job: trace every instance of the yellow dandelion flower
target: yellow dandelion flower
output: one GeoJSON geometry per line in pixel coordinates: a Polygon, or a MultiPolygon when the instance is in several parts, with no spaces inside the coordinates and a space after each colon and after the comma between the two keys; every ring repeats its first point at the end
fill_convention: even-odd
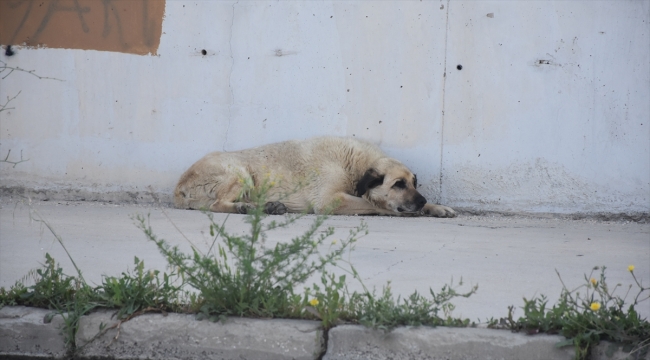
{"type": "Polygon", "coordinates": [[[593,286],[596,286],[597,284],[597,280],[595,278],[591,278],[590,281],[593,286]]]}
{"type": "Polygon", "coordinates": [[[594,302],[592,303],[591,303],[590,307],[592,311],[596,311],[600,309],[601,307],[601,306],[598,302],[594,302]]]}
{"type": "Polygon", "coordinates": [[[309,302],[309,304],[311,304],[313,306],[317,306],[319,303],[318,299],[314,298],[315,299],[311,299],[309,302]]]}
{"type": "Polygon", "coordinates": [[[633,272],[633,271],[635,268],[635,266],[633,265],[629,265],[628,267],[628,271],[633,272]]]}

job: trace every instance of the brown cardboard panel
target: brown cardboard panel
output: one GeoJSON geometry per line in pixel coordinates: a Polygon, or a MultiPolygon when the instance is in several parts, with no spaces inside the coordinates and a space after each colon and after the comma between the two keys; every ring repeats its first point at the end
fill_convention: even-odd
{"type": "Polygon", "coordinates": [[[149,53],[156,54],[160,41],[165,5],[165,0],[0,0],[0,44],[15,45],[40,46],[52,48],[66,48],[111,51],[144,55],[149,53]]]}

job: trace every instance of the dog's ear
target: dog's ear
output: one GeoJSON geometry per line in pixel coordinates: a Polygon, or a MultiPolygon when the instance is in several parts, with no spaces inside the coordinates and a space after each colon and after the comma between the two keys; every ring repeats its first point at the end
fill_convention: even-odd
{"type": "Polygon", "coordinates": [[[414,174],[414,188],[417,189],[417,176],[418,175],[414,174]]]}
{"type": "Polygon", "coordinates": [[[382,184],[384,180],[384,175],[380,175],[375,169],[371,168],[365,172],[364,176],[357,182],[356,189],[356,195],[360,197],[363,195],[369,190],[382,184]]]}

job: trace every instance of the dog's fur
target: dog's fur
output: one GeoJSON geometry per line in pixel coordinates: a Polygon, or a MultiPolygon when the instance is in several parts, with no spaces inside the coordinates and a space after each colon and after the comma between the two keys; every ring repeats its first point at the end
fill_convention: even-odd
{"type": "Polygon", "coordinates": [[[379,148],[369,143],[350,138],[320,137],[302,141],[288,141],[235,152],[214,152],[207,155],[191,166],[181,177],[174,193],[175,207],[189,209],[208,209],[214,212],[245,213],[252,207],[245,194],[245,184],[257,186],[265,182],[273,185],[267,194],[266,212],[272,214],[282,214],[286,212],[309,212],[322,213],[329,210],[334,214],[350,215],[355,214],[398,215],[426,215],[440,217],[455,217],[455,211],[446,206],[427,204],[425,199],[417,190],[417,177],[402,163],[385,155],[379,148]]]}

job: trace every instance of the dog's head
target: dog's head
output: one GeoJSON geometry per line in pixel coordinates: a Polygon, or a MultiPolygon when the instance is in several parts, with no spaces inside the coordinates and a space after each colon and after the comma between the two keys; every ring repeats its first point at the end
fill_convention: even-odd
{"type": "Polygon", "coordinates": [[[365,173],[357,183],[356,190],[356,195],[366,199],[377,207],[397,212],[410,213],[415,213],[421,210],[426,203],[426,199],[416,190],[417,184],[417,178],[406,166],[396,160],[388,158],[382,158],[374,163],[365,173]]]}

